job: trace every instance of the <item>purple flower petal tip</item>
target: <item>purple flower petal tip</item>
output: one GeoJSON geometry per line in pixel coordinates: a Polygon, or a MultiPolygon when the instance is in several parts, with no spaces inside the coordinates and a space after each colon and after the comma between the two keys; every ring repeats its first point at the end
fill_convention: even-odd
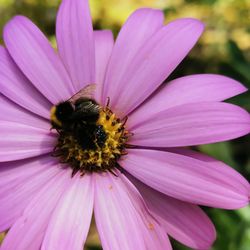
{"type": "Polygon", "coordinates": [[[141,114],[148,114],[149,117],[160,112],[167,109],[177,106],[190,103],[205,102],[220,102],[245,92],[248,91],[246,87],[237,81],[233,79],[220,75],[212,74],[196,74],[198,75],[193,75],[181,77],[171,81],[161,87],[153,97],[152,97],[131,114],[130,119],[131,123],[137,124],[137,120],[141,122],[141,114]]]}
{"type": "Polygon", "coordinates": [[[70,78],[61,59],[52,47],[45,35],[38,29],[38,27],[27,18],[22,16],[16,16],[5,25],[4,32],[4,40],[6,47],[12,58],[23,73],[38,90],[52,103],[57,103],[63,100],[69,99],[75,92],[70,78]]]}
{"type": "MultiPolygon", "coordinates": [[[[154,112],[152,116],[148,117],[142,114],[140,115],[141,119],[131,124],[130,130],[135,134],[131,139],[131,144],[152,147],[172,147],[189,146],[212,143],[229,140],[243,136],[250,132],[250,116],[248,112],[235,105],[218,102],[196,102],[181,105],[167,109],[158,113],[154,112]]],[[[131,116],[133,120],[133,114],[131,116]]]]}
{"type": "Polygon", "coordinates": [[[108,96],[112,101],[112,109],[122,117],[127,115],[146,99],[172,72],[194,46],[201,34],[204,28],[203,24],[199,20],[188,18],[178,19],[169,23],[163,27],[161,16],[157,15],[158,11],[153,10],[133,13],[124,26],[118,36],[112,53],[103,88],[103,102],[108,96]],[[143,13],[144,23],[141,22],[143,13]],[[169,50],[170,46],[173,49],[169,50]]]}
{"type": "Polygon", "coordinates": [[[204,160],[199,159],[199,154],[185,155],[181,153],[172,153],[164,151],[149,150],[135,149],[131,149],[125,159],[120,164],[131,174],[149,186],[167,195],[190,203],[227,209],[236,209],[244,207],[248,204],[249,194],[249,184],[246,179],[245,179],[233,169],[218,161],[214,161],[210,163],[203,159],[204,160]]]}

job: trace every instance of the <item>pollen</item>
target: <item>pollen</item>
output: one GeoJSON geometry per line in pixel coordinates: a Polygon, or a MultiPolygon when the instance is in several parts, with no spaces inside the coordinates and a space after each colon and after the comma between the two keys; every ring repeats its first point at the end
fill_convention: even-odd
{"type": "Polygon", "coordinates": [[[83,176],[87,172],[102,172],[109,171],[113,173],[114,170],[119,167],[117,161],[122,155],[126,154],[125,147],[127,141],[129,137],[129,133],[125,128],[125,121],[122,121],[107,107],[100,109],[99,117],[94,125],[84,125],[83,129],[89,131],[89,133],[83,133],[79,135],[63,129],[58,130],[59,135],[57,144],[52,155],[59,157],[61,162],[69,164],[73,170],[72,175],[73,177],[79,170],[83,176]],[[79,143],[79,137],[81,137],[81,143],[79,143]]]}
{"type": "Polygon", "coordinates": [[[152,223],[148,223],[148,229],[150,230],[154,230],[154,224],[152,223]]]}

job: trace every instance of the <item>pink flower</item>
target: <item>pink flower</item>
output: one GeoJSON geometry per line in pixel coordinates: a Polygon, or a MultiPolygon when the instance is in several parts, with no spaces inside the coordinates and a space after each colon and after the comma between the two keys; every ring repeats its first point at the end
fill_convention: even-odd
{"type": "MultiPolygon", "coordinates": [[[[143,249],[171,249],[167,234],[189,247],[197,249],[209,249],[215,238],[215,230],[213,224],[198,205],[230,209],[242,208],[248,204],[249,184],[241,175],[223,163],[183,147],[229,140],[250,133],[250,118],[247,112],[236,106],[221,101],[246,91],[245,87],[233,80],[223,76],[207,74],[183,77],[170,82],[156,90],[193,47],[203,31],[203,25],[200,21],[188,18],[176,20],[163,26],[163,14],[160,10],[141,9],[134,12],[123,26],[115,43],[110,31],[93,31],[87,0],[63,0],[57,18],[56,35],[59,53],[54,51],[46,38],[32,22],[21,16],[14,17],[4,28],[4,40],[6,47],[0,48],[0,85],[1,93],[0,148],[0,232],[10,229],[0,249],[52,249],[82,249],[88,233],[93,210],[103,249],[143,249]],[[103,157],[95,158],[87,151],[87,157],[94,162],[92,173],[87,170],[86,162],[76,157],[83,157],[82,153],[68,153],[75,149],[67,142],[57,142],[72,138],[78,140],[73,129],[69,132],[50,130],[50,110],[52,106],[67,100],[90,83],[97,83],[95,98],[106,116],[113,113],[111,132],[107,132],[108,122],[98,120],[104,134],[105,154],[102,146],[96,146],[103,157]],[[61,156],[68,164],[59,163],[60,159],[50,154],[58,143],[61,156]],[[112,166],[100,164],[96,159],[112,162],[112,166]],[[124,126],[118,119],[129,118],[124,126]],[[63,154],[63,146],[68,147],[67,155],[63,154]],[[76,174],[72,177],[72,168],[76,168],[76,174]],[[111,149],[108,140],[116,145],[111,149]],[[106,107],[108,97],[110,113],[106,107]],[[112,131],[116,137],[111,137],[112,131]],[[115,154],[115,161],[111,156],[115,154]]],[[[97,131],[91,132],[97,142],[97,131]]]]}

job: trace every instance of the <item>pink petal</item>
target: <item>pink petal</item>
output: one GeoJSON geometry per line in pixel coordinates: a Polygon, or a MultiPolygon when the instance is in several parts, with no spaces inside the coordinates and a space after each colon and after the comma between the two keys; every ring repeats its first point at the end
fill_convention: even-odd
{"type": "Polygon", "coordinates": [[[95,219],[101,242],[104,250],[113,249],[120,249],[121,245],[124,250],[137,249],[145,249],[144,244],[140,229],[139,229],[137,221],[138,216],[132,203],[128,196],[128,195],[120,178],[116,178],[110,174],[105,174],[101,175],[95,175],[95,198],[94,205],[95,219]]]}
{"type": "MultiPolygon", "coordinates": [[[[96,101],[101,102],[102,89],[105,77],[106,71],[110,58],[114,43],[114,40],[112,32],[108,30],[103,30],[105,31],[94,31],[95,47],[95,55],[96,75],[96,81],[97,85],[96,94],[96,101]]],[[[103,103],[104,105],[107,103],[103,103]]]]}
{"type": "MultiPolygon", "coordinates": [[[[142,47],[153,34],[162,27],[164,17],[162,12],[158,10],[148,9],[140,9],[134,12],[129,18],[120,31],[113,50],[111,57],[109,66],[107,70],[106,80],[105,80],[102,98],[102,103],[105,104],[106,102],[106,98],[109,96],[113,104],[118,101],[116,99],[122,84],[123,84],[125,76],[128,72],[129,67],[132,61],[137,57],[138,53],[142,47]]],[[[127,81],[126,84],[130,84],[127,81]]]]}
{"type": "MultiPolygon", "coordinates": [[[[134,133],[134,136],[130,139],[130,144],[157,147],[174,147],[195,145],[213,143],[228,140],[242,136],[250,132],[250,115],[244,110],[232,104],[211,102],[204,102],[200,103],[195,103],[185,104],[163,111],[152,116],[148,116],[143,113],[137,123],[134,123],[131,127],[131,121],[128,122],[130,132],[134,133]]],[[[132,115],[131,120],[133,121],[132,115]]]]}
{"type": "Polygon", "coordinates": [[[72,96],[75,92],[70,79],[59,57],[55,52],[42,32],[27,18],[20,16],[16,16],[4,27],[4,41],[10,54],[19,67],[26,76],[43,95],[54,104],[67,99],[72,96]]]}
{"type": "Polygon", "coordinates": [[[48,182],[44,187],[39,190],[24,211],[22,215],[15,223],[11,228],[8,233],[1,247],[1,250],[19,249],[32,250],[36,249],[40,249],[41,244],[50,218],[52,213],[55,208],[58,201],[60,197],[63,193],[67,186],[67,182],[70,176],[68,171],[63,171],[59,174],[48,182]]]}
{"type": "Polygon", "coordinates": [[[28,204],[33,198],[40,189],[52,178],[62,170],[56,166],[55,160],[48,156],[44,156],[25,160],[12,162],[0,163],[0,204],[1,202],[0,211],[0,232],[6,230],[21,216],[23,211],[28,204]]]}
{"type": "Polygon", "coordinates": [[[186,156],[169,152],[138,149],[130,149],[132,150],[127,150],[129,154],[120,161],[121,166],[141,181],[153,188],[169,196],[185,201],[196,204],[227,209],[234,209],[243,207],[248,204],[249,184],[242,176],[233,169],[223,164],[215,162],[212,164],[186,156]]]}
{"type": "Polygon", "coordinates": [[[94,194],[93,184],[91,180],[91,176],[86,174],[84,177],[76,176],[71,180],[70,185],[67,190],[61,198],[54,212],[49,224],[45,237],[42,249],[58,249],[62,250],[75,249],[82,249],[87,236],[91,220],[93,208],[93,204],[94,194]]]}
{"type": "Polygon", "coordinates": [[[125,184],[128,191],[128,194],[141,219],[138,223],[141,223],[141,229],[145,243],[147,249],[154,250],[152,249],[158,250],[162,249],[163,250],[172,249],[172,248],[167,235],[164,229],[159,225],[158,220],[155,220],[155,216],[153,216],[149,213],[148,208],[147,208],[143,198],[135,187],[124,175],[120,175],[121,180],[122,179],[124,184],[125,184]]]}
{"type": "Polygon", "coordinates": [[[177,240],[193,249],[210,249],[216,237],[216,232],[214,226],[206,214],[197,206],[189,203],[174,199],[159,192],[153,189],[139,181],[130,175],[129,174],[129,179],[133,182],[140,192],[145,202],[149,209],[157,219],[164,228],[168,234],[177,240]]]}
{"type": "Polygon", "coordinates": [[[0,89],[1,93],[15,102],[26,109],[32,112],[45,118],[49,118],[49,112],[51,105],[49,101],[43,96],[41,94],[29,81],[22,73],[12,59],[7,51],[4,47],[0,46],[0,89]]]}
{"type": "Polygon", "coordinates": [[[40,128],[36,128],[26,125],[14,122],[0,121],[0,162],[5,161],[10,161],[27,158],[40,155],[51,152],[56,144],[56,139],[55,135],[46,130],[40,128]]]}
{"type": "Polygon", "coordinates": [[[0,120],[3,121],[17,122],[18,123],[23,124],[37,128],[40,128],[48,131],[49,130],[51,126],[48,121],[24,109],[18,105],[9,100],[5,97],[0,94],[0,101],[1,105],[0,120]]]}
{"type": "Polygon", "coordinates": [[[158,90],[156,94],[152,95],[154,96],[148,100],[138,109],[132,114],[130,118],[132,123],[137,123],[144,114],[147,114],[147,116],[151,116],[164,110],[180,105],[189,103],[204,102],[210,102],[222,101],[242,93],[247,90],[242,84],[230,78],[224,76],[211,74],[202,74],[200,75],[194,75],[182,77],[174,80],[166,84],[158,90]]]}
{"type": "MultiPolygon", "coordinates": [[[[148,38],[146,43],[139,49],[134,57],[126,64],[120,59],[122,65],[125,69],[125,73],[121,75],[121,73],[116,73],[113,68],[108,71],[106,81],[109,85],[112,91],[104,92],[105,96],[110,97],[112,109],[122,117],[126,115],[132,111],[148,97],[170,74],[188,53],[197,41],[203,30],[203,24],[196,19],[180,19],[172,22],[162,28],[152,36],[148,38]],[[111,77],[117,75],[121,78],[114,77],[111,77]],[[111,75],[110,79],[108,78],[109,74],[111,75]],[[117,85],[113,85],[115,81],[117,85]]],[[[124,57],[127,50],[121,49],[119,53],[120,58],[124,57]]],[[[137,34],[138,30],[133,27],[133,31],[137,34]]]]}
{"type": "MultiPolygon", "coordinates": [[[[228,172],[224,173],[224,175],[228,174],[228,178],[232,178],[239,183],[243,184],[243,188],[248,189],[250,188],[248,181],[242,179],[242,175],[241,175],[231,167],[230,167],[223,162],[215,159],[209,156],[199,152],[185,148],[170,148],[166,150],[166,151],[184,156],[190,157],[196,160],[198,160],[204,162],[212,168],[216,165],[222,169],[227,169],[226,171],[228,172]]],[[[240,192],[241,192],[242,188],[242,186],[237,190],[240,192]]],[[[249,191],[249,196],[250,194],[250,189],[249,191]]]]}
{"type": "Polygon", "coordinates": [[[93,31],[91,17],[88,2],[87,0],[71,1],[73,0],[63,0],[58,13],[57,17],[56,30],[56,34],[59,52],[60,55],[67,69],[70,74],[75,90],[78,91],[88,84],[95,82],[95,59],[93,31]]]}

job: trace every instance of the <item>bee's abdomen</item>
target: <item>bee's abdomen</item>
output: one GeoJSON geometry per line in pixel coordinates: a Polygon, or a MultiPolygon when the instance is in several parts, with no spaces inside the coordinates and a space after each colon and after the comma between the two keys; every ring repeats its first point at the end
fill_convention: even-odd
{"type": "Polygon", "coordinates": [[[79,126],[78,124],[74,131],[74,136],[79,144],[82,148],[83,150],[96,149],[96,145],[94,141],[94,134],[95,128],[96,126],[92,124],[84,124],[86,125],[80,124],[79,126]]]}
{"type": "Polygon", "coordinates": [[[76,131],[74,133],[75,137],[80,145],[81,145],[82,149],[87,149],[87,150],[91,149],[95,149],[98,147],[102,148],[104,145],[106,141],[107,137],[107,135],[102,125],[99,125],[87,123],[86,124],[82,124],[77,126],[74,131],[76,131]]]}

